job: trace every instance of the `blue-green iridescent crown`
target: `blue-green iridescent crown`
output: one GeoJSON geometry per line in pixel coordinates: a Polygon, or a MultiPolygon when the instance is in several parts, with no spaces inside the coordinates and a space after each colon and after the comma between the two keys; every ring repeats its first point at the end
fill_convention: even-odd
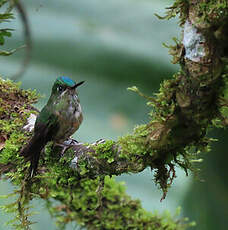
{"type": "Polygon", "coordinates": [[[60,76],[62,77],[58,77],[56,81],[62,82],[61,83],[66,85],[70,87],[71,87],[75,86],[76,82],[70,78],[65,76],[60,76]]]}

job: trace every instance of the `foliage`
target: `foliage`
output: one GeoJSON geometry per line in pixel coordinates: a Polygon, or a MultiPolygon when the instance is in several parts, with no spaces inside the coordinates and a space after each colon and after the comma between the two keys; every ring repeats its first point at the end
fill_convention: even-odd
{"type": "MultiPolygon", "coordinates": [[[[13,8],[12,2],[7,0],[1,0],[0,5],[1,10],[4,7],[2,6],[8,5],[5,10],[4,12],[0,13],[0,23],[12,21],[10,20],[14,19],[13,13],[11,12],[13,8]]],[[[2,47],[5,43],[5,38],[7,37],[11,37],[12,33],[13,30],[9,28],[2,28],[4,29],[0,29],[0,44],[2,47]]],[[[15,49],[8,51],[4,50],[0,50],[0,55],[4,56],[8,56],[12,54],[17,50],[15,49]]]]}

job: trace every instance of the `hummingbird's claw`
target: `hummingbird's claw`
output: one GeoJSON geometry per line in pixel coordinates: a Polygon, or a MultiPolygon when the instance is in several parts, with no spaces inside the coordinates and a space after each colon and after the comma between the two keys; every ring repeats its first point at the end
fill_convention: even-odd
{"type": "Polygon", "coordinates": [[[54,147],[60,147],[62,148],[60,154],[61,157],[64,155],[65,151],[74,145],[75,140],[74,140],[70,138],[69,139],[65,141],[62,143],[56,143],[55,142],[54,147]]]}

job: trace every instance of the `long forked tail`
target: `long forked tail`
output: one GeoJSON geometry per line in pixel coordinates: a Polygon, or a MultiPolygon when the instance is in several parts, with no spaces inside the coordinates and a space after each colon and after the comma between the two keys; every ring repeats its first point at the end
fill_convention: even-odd
{"type": "Polygon", "coordinates": [[[29,168],[30,173],[30,177],[34,177],[33,176],[36,172],[38,166],[40,155],[40,154],[42,150],[46,144],[47,143],[41,135],[34,135],[29,142],[22,150],[20,154],[25,157],[26,160],[30,160],[30,170],[29,168]]]}

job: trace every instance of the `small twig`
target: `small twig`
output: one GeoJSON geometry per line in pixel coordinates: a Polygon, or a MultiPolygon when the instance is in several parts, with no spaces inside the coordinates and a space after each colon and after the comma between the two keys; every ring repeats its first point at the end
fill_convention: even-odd
{"type": "Polygon", "coordinates": [[[23,63],[21,69],[14,75],[13,75],[11,79],[14,80],[18,80],[24,73],[30,61],[31,57],[32,45],[31,34],[30,29],[26,12],[24,7],[20,0],[11,0],[13,5],[14,5],[18,12],[21,18],[22,22],[24,26],[24,34],[26,45],[25,44],[26,50],[26,55],[23,61],[23,63]]]}

